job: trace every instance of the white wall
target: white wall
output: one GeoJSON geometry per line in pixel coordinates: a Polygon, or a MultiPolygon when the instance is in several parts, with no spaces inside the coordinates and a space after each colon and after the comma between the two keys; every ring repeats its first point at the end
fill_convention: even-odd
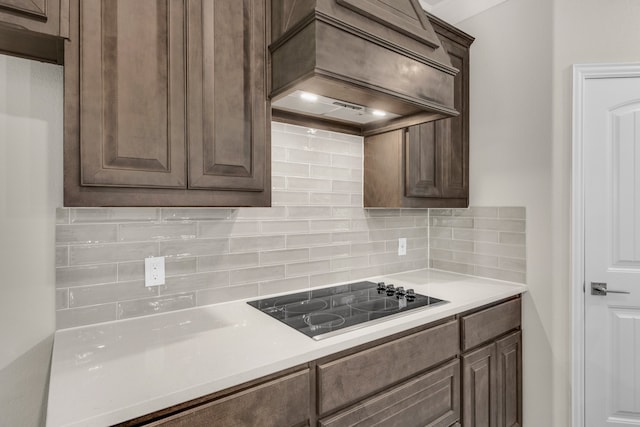
{"type": "MultiPolygon", "coordinates": [[[[548,297],[553,306],[553,321],[557,325],[553,343],[555,367],[553,389],[555,395],[561,397],[563,402],[570,396],[571,342],[570,317],[571,313],[570,232],[571,223],[570,208],[571,187],[572,65],[578,63],[603,63],[640,62],[640,3],[636,0],[554,0],[553,122],[553,152],[552,247],[553,261],[552,274],[554,279],[552,292],[548,297]]],[[[570,415],[556,408],[555,415],[559,426],[561,421],[570,420],[570,415]]]]}
{"type": "Polygon", "coordinates": [[[458,24],[460,28],[477,38],[471,48],[470,137],[470,206],[525,206],[527,214],[527,281],[531,291],[524,297],[523,312],[524,359],[524,426],[568,426],[553,415],[553,407],[567,405],[566,401],[551,393],[554,377],[554,336],[556,329],[566,327],[554,323],[554,306],[550,297],[554,283],[551,266],[552,147],[551,76],[552,62],[552,0],[510,0],[458,24]]]}
{"type": "Polygon", "coordinates": [[[529,293],[524,303],[524,426],[569,426],[571,422],[571,350],[570,226],[571,162],[571,65],[575,63],[640,62],[640,25],[640,1],[628,0],[510,0],[458,24],[458,26],[478,38],[472,47],[471,80],[471,152],[470,157],[471,205],[524,205],[527,209],[527,244],[529,293]]]}
{"type": "Polygon", "coordinates": [[[35,426],[43,424],[53,334],[55,327],[55,208],[62,205],[62,67],[0,55],[0,330],[0,426],[35,426]]]}

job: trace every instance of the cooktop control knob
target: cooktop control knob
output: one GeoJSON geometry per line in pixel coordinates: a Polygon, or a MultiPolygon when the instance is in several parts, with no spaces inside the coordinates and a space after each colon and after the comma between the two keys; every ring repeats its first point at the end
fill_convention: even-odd
{"type": "Polygon", "coordinates": [[[393,284],[388,284],[386,288],[386,292],[387,296],[393,296],[395,293],[395,288],[393,284]]]}
{"type": "Polygon", "coordinates": [[[414,289],[407,289],[406,292],[406,299],[409,301],[414,301],[416,297],[416,295],[414,289]]]}
{"type": "Polygon", "coordinates": [[[404,289],[404,287],[400,286],[396,289],[396,293],[395,293],[397,298],[401,298],[405,297],[406,293],[404,289]]]}
{"type": "Polygon", "coordinates": [[[377,285],[377,290],[380,294],[382,291],[386,291],[386,286],[384,282],[378,282],[377,285]]]}

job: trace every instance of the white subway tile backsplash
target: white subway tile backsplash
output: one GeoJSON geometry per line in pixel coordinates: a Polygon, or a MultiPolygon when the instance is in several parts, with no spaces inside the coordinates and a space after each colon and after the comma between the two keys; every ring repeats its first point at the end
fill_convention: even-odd
{"type": "Polygon", "coordinates": [[[69,308],[69,289],[56,289],[55,301],[56,301],[55,305],[55,309],[57,310],[61,310],[69,308]]]}
{"type": "Polygon", "coordinates": [[[337,154],[331,154],[331,165],[336,167],[340,167],[352,169],[362,169],[363,166],[362,157],[358,156],[345,155],[337,154]]]}
{"type": "Polygon", "coordinates": [[[495,231],[482,230],[472,229],[453,229],[453,240],[460,240],[477,241],[497,243],[499,240],[499,232],[495,231]]]}
{"type": "Polygon", "coordinates": [[[246,268],[239,270],[234,270],[230,272],[230,284],[235,285],[247,283],[254,283],[284,278],[285,276],[285,265],[276,265],[272,266],[268,266],[251,268],[246,268]]]}
{"type": "Polygon", "coordinates": [[[524,221],[526,212],[524,207],[499,207],[499,216],[500,218],[523,219],[524,221]]]}
{"type": "Polygon", "coordinates": [[[136,299],[158,295],[158,291],[157,287],[145,287],[144,280],[139,281],[127,282],[122,282],[69,288],[69,305],[71,308],[95,305],[120,301],[136,299]]]}
{"type": "Polygon", "coordinates": [[[310,254],[310,259],[316,259],[333,258],[349,256],[351,252],[351,245],[348,243],[338,243],[327,246],[323,246],[313,247],[309,248],[310,254]]]}
{"type": "Polygon", "coordinates": [[[287,218],[301,218],[318,219],[322,219],[331,217],[331,207],[321,206],[288,206],[287,209],[287,218]]]}
{"type": "Polygon", "coordinates": [[[309,205],[320,205],[347,206],[351,205],[351,194],[323,193],[313,192],[309,194],[309,205]]]}
{"type": "Polygon", "coordinates": [[[118,239],[118,226],[114,224],[80,224],[76,225],[58,225],[56,228],[56,244],[83,244],[116,242],[118,239]]]}
{"type": "Polygon", "coordinates": [[[196,296],[198,306],[222,303],[242,299],[256,297],[259,295],[259,284],[249,284],[245,285],[235,286],[223,288],[203,290],[197,291],[196,296]]]}
{"type": "Polygon", "coordinates": [[[466,209],[445,209],[431,210],[430,245],[429,253],[430,265],[433,268],[496,279],[526,283],[526,240],[525,236],[526,222],[525,207],[478,207],[466,209]],[[462,229],[459,220],[466,220],[462,229]]]}
{"type": "Polygon", "coordinates": [[[262,221],[262,234],[284,234],[301,233],[308,232],[310,228],[309,221],[305,220],[281,220],[277,221],[262,221]]]}
{"type": "Polygon", "coordinates": [[[288,148],[290,149],[286,149],[286,158],[288,162],[301,163],[313,164],[318,165],[331,165],[331,155],[327,153],[315,151],[307,151],[288,148]]]}
{"type": "Polygon", "coordinates": [[[266,251],[260,252],[260,265],[284,264],[292,262],[309,260],[309,248],[302,248],[300,249],[290,249],[271,251],[266,251]]]}
{"type": "Polygon", "coordinates": [[[69,246],[69,265],[83,265],[129,261],[142,258],[143,259],[150,256],[158,256],[159,252],[157,243],[149,242],[141,243],[119,243],[92,245],[69,246]]]}
{"type": "Polygon", "coordinates": [[[165,284],[158,287],[160,295],[172,294],[203,289],[226,287],[230,285],[230,273],[227,271],[213,271],[209,272],[203,272],[191,274],[175,276],[166,278],[165,284]]]}
{"type": "Polygon", "coordinates": [[[351,221],[346,219],[331,219],[329,220],[316,220],[310,222],[310,230],[313,232],[340,231],[350,231],[351,221]]]}
{"type": "Polygon", "coordinates": [[[119,302],[117,305],[117,315],[118,319],[123,319],[137,317],[195,307],[196,303],[195,293],[187,293],[185,294],[171,295],[152,298],[119,302]]]}
{"type": "Polygon", "coordinates": [[[295,277],[283,279],[279,279],[274,281],[267,281],[259,284],[259,295],[266,295],[285,292],[298,291],[304,290],[309,288],[309,276],[303,276],[299,277],[295,277]]]}
{"type": "Polygon", "coordinates": [[[312,261],[296,263],[288,264],[286,266],[286,277],[294,277],[313,274],[328,271],[330,270],[330,264],[329,260],[321,260],[317,261],[312,261]]]}
{"type": "Polygon", "coordinates": [[[276,162],[272,162],[272,175],[276,176],[291,177],[310,177],[310,169],[308,164],[299,163],[276,162]]]}
{"type": "Polygon", "coordinates": [[[476,219],[474,225],[475,229],[496,230],[500,231],[519,232],[525,232],[525,220],[514,220],[492,219],[476,219]]]}
{"type": "Polygon", "coordinates": [[[57,225],[68,224],[70,223],[70,209],[64,208],[60,208],[56,209],[56,223],[57,225]]]}
{"type": "MultiPolygon", "coordinates": [[[[171,257],[191,257],[207,255],[214,255],[228,253],[230,244],[228,238],[221,238],[219,239],[200,239],[181,241],[172,241],[160,242],[160,256],[171,257]]],[[[138,256],[138,259],[145,258],[138,256]]]]}
{"type": "Polygon", "coordinates": [[[317,233],[313,234],[304,234],[286,235],[286,248],[292,248],[309,247],[327,245],[331,243],[331,233],[317,233]]]}
{"type": "Polygon", "coordinates": [[[71,309],[59,310],[56,313],[56,328],[61,329],[94,324],[104,322],[116,320],[117,312],[117,303],[111,303],[107,304],[71,309]]]}
{"type": "Polygon", "coordinates": [[[55,249],[55,263],[56,267],[60,267],[69,265],[69,247],[67,246],[57,246],[55,249]]]}
{"type": "Polygon", "coordinates": [[[362,209],[363,141],[361,137],[274,123],[272,129],[272,208],[61,208],[56,213],[57,232],[56,261],[56,304],[58,329],[158,313],[282,292],[297,291],[308,288],[432,266],[470,274],[482,274],[497,278],[524,279],[526,272],[524,255],[525,235],[525,213],[523,208],[480,207],[468,209],[362,209]],[[144,257],[165,255],[166,284],[153,288],[144,287],[144,257]],[[407,256],[396,255],[399,237],[407,238],[407,256]]]}
{"type": "Polygon", "coordinates": [[[234,209],[220,208],[161,208],[161,216],[163,221],[197,221],[216,220],[229,219],[234,215],[235,211],[234,209]]]}
{"type": "Polygon", "coordinates": [[[63,288],[113,282],[117,282],[117,264],[100,264],[75,267],[64,267],[56,269],[56,287],[63,288]]]}
{"type": "Polygon", "coordinates": [[[330,191],[332,181],[327,179],[308,178],[286,177],[286,187],[288,190],[301,191],[299,190],[318,191],[330,191]]]}
{"type": "Polygon", "coordinates": [[[369,264],[369,260],[367,256],[356,256],[352,257],[348,257],[338,258],[331,259],[330,268],[331,271],[346,270],[350,270],[354,268],[359,268],[365,266],[369,264]]]}
{"type": "Polygon", "coordinates": [[[79,223],[111,223],[134,222],[147,222],[156,221],[160,219],[158,208],[73,208],[70,212],[70,221],[72,224],[79,223]]]}
{"type": "Polygon", "coordinates": [[[250,252],[246,253],[237,253],[217,255],[203,256],[198,257],[197,260],[198,271],[215,271],[237,269],[248,267],[254,267],[260,265],[260,257],[258,252],[250,252]]]}
{"type": "Polygon", "coordinates": [[[260,233],[259,223],[252,221],[228,221],[224,220],[222,221],[204,221],[199,223],[198,230],[198,237],[203,238],[223,237],[245,235],[255,235],[260,233]]]}
{"type": "Polygon", "coordinates": [[[350,271],[346,270],[342,271],[329,273],[316,274],[310,276],[310,286],[313,287],[328,285],[342,282],[346,282],[350,280],[350,271]]]}
{"type": "Polygon", "coordinates": [[[235,237],[230,239],[230,251],[231,253],[269,250],[285,248],[285,236],[279,235],[273,236],[263,236],[241,237],[235,237]]]}
{"type": "Polygon", "coordinates": [[[192,239],[196,237],[197,231],[197,224],[193,222],[185,223],[154,223],[150,224],[142,223],[132,223],[120,224],[118,227],[119,233],[118,240],[122,242],[153,241],[176,239],[192,239]]]}
{"type": "Polygon", "coordinates": [[[308,192],[302,192],[280,191],[272,191],[272,206],[300,205],[309,204],[310,197],[308,192]]]}

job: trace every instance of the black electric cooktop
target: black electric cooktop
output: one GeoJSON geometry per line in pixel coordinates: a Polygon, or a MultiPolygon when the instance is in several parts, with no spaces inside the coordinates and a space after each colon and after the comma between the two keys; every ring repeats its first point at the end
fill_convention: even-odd
{"type": "Polygon", "coordinates": [[[382,282],[376,283],[364,281],[348,284],[251,301],[248,304],[299,331],[317,340],[368,325],[379,319],[386,319],[416,309],[447,303],[447,301],[415,293],[412,289],[406,289],[382,282]]]}

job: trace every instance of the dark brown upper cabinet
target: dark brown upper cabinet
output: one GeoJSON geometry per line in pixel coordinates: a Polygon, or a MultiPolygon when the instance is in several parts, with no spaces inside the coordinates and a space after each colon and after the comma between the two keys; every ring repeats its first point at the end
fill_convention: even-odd
{"type": "Polygon", "coordinates": [[[74,0],[71,4],[70,40],[65,50],[65,206],[270,206],[270,110],[266,92],[266,5],[262,0],[225,1],[205,0],[138,0],[134,1],[74,0]]]}
{"type": "Polygon", "coordinates": [[[448,54],[453,66],[461,71],[455,77],[454,106],[461,113],[456,117],[414,125],[401,130],[365,137],[364,154],[364,207],[396,207],[415,208],[468,207],[469,192],[469,49],[474,39],[454,27],[435,17],[429,15],[429,19],[448,54]]]}
{"type": "Polygon", "coordinates": [[[69,0],[0,0],[0,52],[11,55],[60,64],[63,64],[63,39],[68,37],[69,25],[69,0]]]}

